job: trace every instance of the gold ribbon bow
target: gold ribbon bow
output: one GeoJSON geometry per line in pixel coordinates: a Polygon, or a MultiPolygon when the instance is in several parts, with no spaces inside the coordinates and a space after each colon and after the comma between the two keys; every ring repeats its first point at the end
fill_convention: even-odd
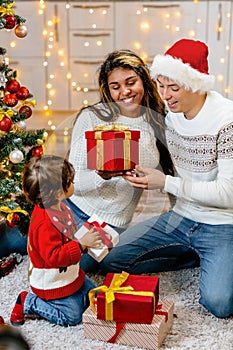
{"type": "Polygon", "coordinates": [[[12,110],[8,110],[6,111],[0,110],[0,122],[4,117],[8,117],[10,120],[11,118],[14,114],[15,112],[12,110]]]}
{"type": "Polygon", "coordinates": [[[153,298],[153,302],[155,297],[155,296],[153,292],[143,291],[134,291],[133,287],[129,286],[121,287],[121,286],[127,279],[129,275],[128,273],[123,271],[121,274],[114,274],[113,278],[109,287],[105,285],[92,289],[89,293],[90,306],[92,310],[95,314],[97,313],[95,305],[95,296],[96,292],[104,292],[105,294],[105,319],[108,320],[113,320],[113,302],[115,299],[115,293],[126,294],[144,296],[150,296],[153,298]]]}
{"type": "Polygon", "coordinates": [[[35,107],[37,102],[35,101],[37,100],[25,101],[27,100],[24,101],[18,106],[17,107],[19,110],[22,106],[26,105],[30,107],[35,107]]]}
{"type": "Polygon", "coordinates": [[[110,125],[101,125],[94,127],[94,131],[123,131],[128,130],[130,129],[126,126],[117,124],[112,124],[110,125]]]}
{"type": "Polygon", "coordinates": [[[13,217],[13,214],[19,212],[24,214],[25,215],[29,215],[27,211],[24,210],[19,207],[15,208],[16,209],[11,209],[5,206],[1,206],[3,207],[0,207],[0,212],[8,213],[7,217],[6,218],[10,223],[13,217]]]}
{"type": "Polygon", "coordinates": [[[12,3],[6,6],[7,7],[0,6],[0,12],[2,17],[6,15],[6,14],[10,14],[10,15],[14,16],[14,11],[13,9],[14,3],[12,3]]]}

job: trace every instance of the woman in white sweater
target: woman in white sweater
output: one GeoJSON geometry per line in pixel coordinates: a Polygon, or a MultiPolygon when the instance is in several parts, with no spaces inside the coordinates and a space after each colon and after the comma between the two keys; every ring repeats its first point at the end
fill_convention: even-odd
{"type": "MultiPolygon", "coordinates": [[[[142,166],[155,168],[160,167],[167,174],[172,174],[173,169],[171,160],[166,147],[164,118],[165,114],[165,106],[157,91],[157,85],[150,77],[149,70],[140,57],[130,50],[119,50],[109,54],[99,69],[100,102],[81,110],[76,119],[73,129],[69,159],[76,171],[75,180],[75,192],[68,202],[75,215],[77,224],[81,226],[92,214],[96,214],[107,223],[116,228],[119,232],[125,229],[130,222],[143,190],[133,188],[122,178],[123,172],[99,172],[87,169],[87,161],[85,131],[89,131],[100,125],[120,124],[134,130],[140,130],[139,151],[139,159],[142,166]]],[[[88,264],[80,262],[85,271],[90,270],[90,260],[88,264]]]]}

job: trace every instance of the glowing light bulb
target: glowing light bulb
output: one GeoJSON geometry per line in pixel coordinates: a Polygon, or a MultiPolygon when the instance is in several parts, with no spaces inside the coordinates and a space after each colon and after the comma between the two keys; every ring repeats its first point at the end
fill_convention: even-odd
{"type": "Polygon", "coordinates": [[[220,82],[222,82],[224,80],[224,76],[222,74],[218,74],[217,76],[217,80],[220,82]]]}
{"type": "Polygon", "coordinates": [[[143,31],[149,31],[150,27],[150,26],[148,22],[144,22],[140,23],[140,29],[143,31]]]}
{"type": "Polygon", "coordinates": [[[139,50],[140,48],[141,50],[141,43],[139,42],[135,42],[134,45],[135,49],[139,50]]]}
{"type": "Polygon", "coordinates": [[[12,48],[15,48],[16,46],[16,42],[14,41],[13,40],[10,44],[11,49],[12,48]]]}
{"type": "Polygon", "coordinates": [[[189,33],[190,38],[191,37],[195,37],[196,33],[194,30],[190,30],[189,33]]]}

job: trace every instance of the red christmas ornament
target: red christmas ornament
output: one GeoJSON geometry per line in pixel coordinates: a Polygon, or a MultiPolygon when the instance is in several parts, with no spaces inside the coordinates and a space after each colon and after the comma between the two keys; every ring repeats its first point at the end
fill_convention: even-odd
{"type": "Polygon", "coordinates": [[[15,93],[19,90],[20,86],[20,83],[15,79],[11,79],[7,81],[6,86],[6,91],[10,92],[11,93],[15,93]]]}
{"type": "Polygon", "coordinates": [[[19,113],[21,114],[25,113],[25,118],[28,119],[32,114],[32,110],[29,106],[25,105],[23,106],[19,109],[19,113]]]}
{"type": "Polygon", "coordinates": [[[19,100],[25,100],[27,99],[29,95],[29,91],[26,87],[22,86],[21,86],[17,92],[16,95],[19,100]]]}
{"type": "Polygon", "coordinates": [[[3,117],[3,118],[0,122],[0,130],[3,131],[9,131],[12,125],[12,123],[11,119],[10,119],[7,117],[3,117]]]}
{"type": "Polygon", "coordinates": [[[32,150],[32,156],[35,157],[41,157],[39,156],[43,155],[43,147],[41,146],[36,146],[38,147],[34,147],[32,150]]]}
{"type": "Polygon", "coordinates": [[[10,94],[5,94],[4,99],[4,103],[9,107],[13,107],[17,105],[18,101],[17,96],[14,94],[8,93],[10,94]]]}
{"type": "Polygon", "coordinates": [[[20,224],[20,217],[17,213],[13,213],[11,220],[12,221],[6,220],[7,225],[11,227],[15,227],[18,226],[19,222],[20,224]]]}
{"type": "Polygon", "coordinates": [[[32,111],[31,107],[30,107],[26,105],[22,106],[19,110],[19,112],[20,114],[25,113],[25,118],[27,119],[32,115],[32,111]]]}
{"type": "Polygon", "coordinates": [[[0,316],[0,325],[1,325],[5,324],[4,320],[2,316],[0,316]]]}
{"type": "Polygon", "coordinates": [[[3,26],[7,29],[13,29],[15,27],[16,23],[16,18],[14,16],[10,15],[5,15],[4,17],[6,21],[5,25],[3,26]]]}

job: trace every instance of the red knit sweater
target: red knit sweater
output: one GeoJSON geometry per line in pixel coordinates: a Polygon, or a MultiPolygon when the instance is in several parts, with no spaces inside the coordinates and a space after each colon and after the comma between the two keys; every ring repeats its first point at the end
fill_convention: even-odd
{"type": "Polygon", "coordinates": [[[82,254],[77,240],[73,239],[74,234],[77,230],[72,214],[69,208],[62,203],[61,205],[62,211],[51,209],[43,209],[35,206],[32,213],[28,236],[28,253],[30,258],[29,271],[29,280],[32,291],[41,298],[49,300],[61,298],[71,295],[82,287],[85,276],[84,271],[79,268],[79,262],[82,254]]]}

